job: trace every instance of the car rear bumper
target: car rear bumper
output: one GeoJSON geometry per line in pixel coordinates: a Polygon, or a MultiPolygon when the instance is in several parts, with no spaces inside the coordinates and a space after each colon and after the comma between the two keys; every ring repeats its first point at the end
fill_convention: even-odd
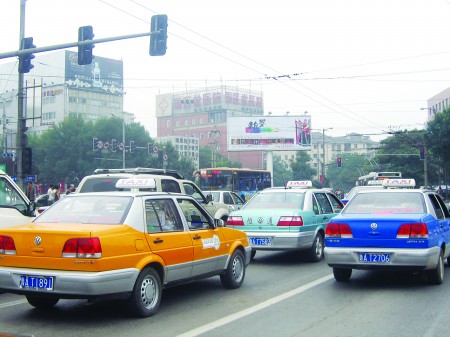
{"type": "Polygon", "coordinates": [[[274,250],[272,251],[281,250],[297,250],[308,249],[312,246],[314,239],[315,232],[308,231],[310,232],[246,232],[252,249],[255,250],[274,250]],[[251,243],[251,238],[271,238],[271,245],[257,245],[251,243]]]}
{"type": "Polygon", "coordinates": [[[50,270],[23,268],[1,267],[0,272],[0,289],[4,289],[16,293],[28,293],[51,294],[62,297],[77,297],[82,298],[131,292],[133,288],[140,271],[137,269],[132,268],[108,271],[100,272],[90,272],[68,271],[50,270]],[[53,290],[43,290],[31,288],[24,288],[20,286],[21,275],[36,276],[53,277],[53,290]]]}
{"type": "Polygon", "coordinates": [[[393,249],[385,248],[348,248],[326,247],[325,246],[324,251],[325,260],[330,267],[337,267],[357,269],[426,269],[424,270],[434,269],[437,265],[440,252],[440,247],[433,247],[425,249],[401,249],[397,248],[393,249]],[[375,253],[390,254],[389,262],[380,263],[368,262],[360,262],[360,253],[375,253]]]}

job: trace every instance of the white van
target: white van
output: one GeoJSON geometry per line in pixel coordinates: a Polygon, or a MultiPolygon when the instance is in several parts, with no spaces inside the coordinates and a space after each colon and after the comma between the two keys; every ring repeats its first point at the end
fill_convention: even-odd
{"type": "Polygon", "coordinates": [[[0,228],[10,227],[11,226],[31,222],[35,217],[35,203],[30,201],[25,194],[14,181],[11,177],[7,175],[4,171],[0,170],[0,228]]]}

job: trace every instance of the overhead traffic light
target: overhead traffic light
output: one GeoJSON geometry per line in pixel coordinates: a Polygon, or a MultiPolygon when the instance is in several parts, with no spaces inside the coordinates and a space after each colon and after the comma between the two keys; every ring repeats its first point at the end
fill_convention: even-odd
{"type": "Polygon", "coordinates": [[[165,55],[167,47],[167,33],[168,19],[167,15],[154,15],[151,19],[151,23],[150,48],[149,52],[151,56],[160,56],[165,55]]]}
{"type": "Polygon", "coordinates": [[[93,138],[93,144],[92,142],[93,150],[95,151],[99,149],[100,149],[101,145],[100,147],[101,141],[97,138],[93,138]]]}
{"type": "MultiPolygon", "coordinates": [[[[36,57],[31,53],[25,53],[19,56],[19,65],[18,67],[19,73],[28,73],[35,66],[31,64],[31,60],[36,57]]],[[[21,46],[20,50],[32,49],[37,47],[33,44],[33,40],[32,36],[27,38],[23,38],[21,41],[21,46]]]]}
{"type": "Polygon", "coordinates": [[[22,173],[25,174],[32,174],[32,148],[28,147],[24,147],[22,151],[22,173]]]}
{"type": "Polygon", "coordinates": [[[136,149],[136,145],[134,141],[130,141],[130,147],[129,151],[130,153],[134,153],[136,149]]]}
{"type": "Polygon", "coordinates": [[[111,150],[112,152],[116,152],[117,148],[117,141],[116,139],[112,139],[111,142],[111,150]]]}
{"type": "MultiPolygon", "coordinates": [[[[80,65],[84,65],[91,64],[93,59],[92,50],[95,46],[91,43],[88,44],[78,45],[78,64],[80,65]]],[[[94,36],[93,31],[93,27],[91,26],[81,26],[83,27],[79,27],[78,34],[78,42],[82,42],[88,40],[93,40],[94,36]]]]}
{"type": "Polygon", "coordinates": [[[342,159],[343,158],[339,157],[337,159],[337,167],[340,168],[342,167],[342,159]]]}
{"type": "Polygon", "coordinates": [[[420,148],[420,160],[425,160],[425,150],[424,148],[420,148]]]}

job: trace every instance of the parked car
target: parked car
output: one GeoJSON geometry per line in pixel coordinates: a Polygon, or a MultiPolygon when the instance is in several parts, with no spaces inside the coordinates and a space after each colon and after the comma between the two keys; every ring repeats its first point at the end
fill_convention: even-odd
{"type": "Polygon", "coordinates": [[[230,191],[214,190],[216,191],[211,191],[207,193],[211,195],[212,195],[213,200],[228,205],[230,213],[235,210],[238,210],[242,208],[245,202],[236,192],[230,191]]]}
{"type": "Polygon", "coordinates": [[[414,189],[415,183],[413,179],[391,179],[382,183],[386,188],[361,191],[352,198],[339,215],[330,220],[326,228],[324,253],[327,264],[332,267],[335,279],[340,282],[349,281],[353,269],[374,270],[402,270],[425,271],[431,284],[441,284],[444,278],[444,258],[450,265],[450,213],[443,201],[436,192],[430,190],[414,189]],[[391,189],[386,187],[396,187],[391,189]]]}
{"type": "MultiPolygon", "coordinates": [[[[45,309],[52,307],[61,299],[68,298],[96,299],[113,298],[123,299],[130,310],[138,316],[145,317],[155,314],[160,304],[163,288],[205,277],[219,276],[223,287],[232,289],[240,287],[244,281],[246,268],[250,261],[251,251],[246,234],[235,229],[223,227],[223,220],[212,218],[199,202],[189,196],[169,193],[124,191],[118,192],[72,193],[51,206],[31,223],[0,230],[0,290],[25,295],[29,303],[36,308],[45,309]]],[[[118,187],[155,188],[155,179],[122,179],[117,182],[118,187]]]]}
{"type": "Polygon", "coordinates": [[[248,235],[252,249],[252,258],[258,250],[274,251],[293,250],[306,250],[310,260],[317,262],[323,258],[323,247],[325,227],[329,220],[336,216],[344,207],[340,200],[331,191],[312,188],[312,181],[289,181],[285,187],[267,188],[257,193],[246,203],[242,209],[231,213],[227,222],[228,227],[242,230],[248,235]]]}

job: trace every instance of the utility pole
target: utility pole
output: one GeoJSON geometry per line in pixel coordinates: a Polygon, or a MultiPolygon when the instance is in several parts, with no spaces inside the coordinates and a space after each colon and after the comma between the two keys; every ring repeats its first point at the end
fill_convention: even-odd
{"type": "MultiPolygon", "coordinates": [[[[17,169],[16,173],[17,177],[17,184],[23,189],[22,159],[24,143],[23,145],[23,138],[22,131],[25,125],[22,124],[27,122],[24,118],[25,107],[24,100],[25,96],[24,89],[24,74],[19,72],[18,77],[18,107],[16,141],[16,159],[17,169]]],[[[20,22],[19,45],[19,50],[21,49],[22,41],[25,35],[25,6],[26,0],[20,0],[20,22]]]]}

